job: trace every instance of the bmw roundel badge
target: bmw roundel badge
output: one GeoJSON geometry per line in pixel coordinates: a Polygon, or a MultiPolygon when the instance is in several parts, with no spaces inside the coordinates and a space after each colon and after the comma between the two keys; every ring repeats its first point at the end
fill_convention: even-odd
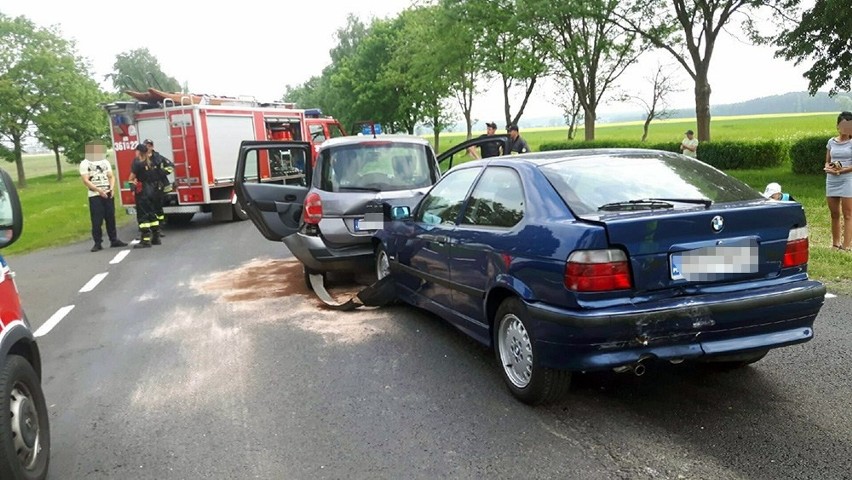
{"type": "Polygon", "coordinates": [[[711,221],[711,226],[712,230],[716,233],[718,233],[722,231],[724,227],[724,220],[722,216],[715,216],[711,221]]]}

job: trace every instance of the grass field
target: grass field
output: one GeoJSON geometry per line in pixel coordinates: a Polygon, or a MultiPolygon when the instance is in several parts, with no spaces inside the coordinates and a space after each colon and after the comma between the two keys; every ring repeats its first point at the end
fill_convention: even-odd
{"type": "MultiPolygon", "coordinates": [[[[737,117],[720,117],[712,119],[711,132],[713,140],[788,139],[811,135],[823,135],[827,138],[836,133],[835,125],[837,113],[820,113],[818,114],[805,114],[765,116],[760,115],[737,117]]],[[[678,145],[684,137],[684,132],[689,129],[696,130],[695,121],[686,119],[672,119],[653,122],[649,129],[648,142],[672,142],[678,145]]],[[[641,140],[642,132],[642,122],[631,122],[614,124],[601,124],[596,127],[596,140],[641,140]]],[[[567,141],[567,127],[553,127],[549,128],[521,129],[520,134],[528,143],[533,151],[537,151],[541,143],[567,141]]],[[[464,133],[449,133],[441,135],[441,146],[442,151],[466,139],[464,133]]],[[[581,128],[577,133],[573,141],[583,141],[585,131],[581,128]]],[[[477,136],[485,132],[473,132],[477,136]]]]}
{"type": "MultiPolygon", "coordinates": [[[[55,163],[52,155],[26,156],[24,163],[29,185],[21,193],[25,219],[24,234],[16,244],[3,251],[4,255],[27,252],[86,239],[90,236],[86,193],[73,164],[62,163],[66,177],[61,183],[55,180],[55,163]]],[[[827,283],[832,291],[852,294],[852,255],[831,249],[829,216],[825,201],[824,175],[793,175],[789,163],[778,167],[756,170],[738,170],[727,172],[759,190],[770,182],[778,182],[804,206],[810,229],[810,271],[812,276],[827,283]]],[[[735,140],[751,139],[792,138],[808,135],[833,135],[837,113],[820,114],[715,118],[712,125],[712,138],[735,140]]],[[[655,122],[651,127],[648,140],[654,142],[670,141],[679,143],[686,129],[695,127],[694,121],[680,119],[655,122]]],[[[622,124],[606,124],[596,127],[597,139],[640,139],[642,130],[641,121],[622,124]]],[[[535,151],[542,142],[563,141],[566,136],[566,128],[546,128],[542,129],[525,129],[520,132],[535,151]]],[[[464,134],[446,134],[441,137],[441,147],[446,148],[464,139],[464,134]]],[[[120,225],[134,221],[118,206],[116,216],[120,225]]],[[[14,164],[6,163],[1,166],[17,178],[14,164]]],[[[583,135],[582,128],[577,137],[581,140],[583,135]]]]}

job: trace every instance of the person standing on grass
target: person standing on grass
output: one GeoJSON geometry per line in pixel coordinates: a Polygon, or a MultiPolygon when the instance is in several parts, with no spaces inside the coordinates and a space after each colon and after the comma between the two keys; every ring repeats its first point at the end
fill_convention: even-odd
{"type": "Polygon", "coordinates": [[[852,127],[852,112],[844,111],[837,116],[837,125],[838,135],[828,140],[824,170],[826,174],[826,197],[831,219],[832,247],[842,250],[849,250],[852,243],[852,127]],[[841,234],[841,216],[843,225],[841,234]]]}
{"type": "Polygon", "coordinates": [[[95,252],[102,250],[103,233],[102,226],[105,222],[108,237],[110,241],[110,248],[122,247],[128,245],[117,237],[114,198],[114,189],[115,181],[110,163],[105,157],[105,146],[100,143],[86,143],[85,148],[85,157],[79,166],[79,170],[83,183],[87,186],[91,225],[92,238],[95,244],[90,251],[95,252]]]}
{"type": "Polygon", "coordinates": [[[683,155],[695,158],[697,157],[697,148],[699,143],[698,139],[694,138],[694,132],[691,130],[687,130],[685,134],[686,135],[682,142],[680,147],[683,155]]]}

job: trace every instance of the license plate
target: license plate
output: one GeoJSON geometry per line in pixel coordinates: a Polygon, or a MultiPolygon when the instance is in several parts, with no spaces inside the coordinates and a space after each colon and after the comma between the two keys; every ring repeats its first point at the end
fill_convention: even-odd
{"type": "Polygon", "coordinates": [[[371,231],[378,230],[383,228],[383,219],[381,214],[368,214],[362,219],[358,218],[354,219],[354,232],[371,231]]]}
{"type": "Polygon", "coordinates": [[[712,281],[733,275],[756,273],[759,267],[758,248],[755,241],[744,245],[715,245],[682,252],[677,252],[670,255],[670,272],[672,280],[703,281],[712,281]]]}

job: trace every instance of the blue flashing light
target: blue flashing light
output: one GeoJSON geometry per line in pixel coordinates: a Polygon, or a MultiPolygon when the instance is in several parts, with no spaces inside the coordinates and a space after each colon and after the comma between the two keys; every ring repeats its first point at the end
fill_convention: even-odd
{"type": "Polygon", "coordinates": [[[361,132],[363,135],[373,135],[374,133],[377,135],[382,134],[382,129],[381,124],[377,123],[373,124],[363,124],[361,132]]]}
{"type": "Polygon", "coordinates": [[[305,116],[311,118],[319,118],[323,115],[322,114],[321,110],[318,108],[314,108],[310,109],[306,109],[305,112],[305,116]]]}

